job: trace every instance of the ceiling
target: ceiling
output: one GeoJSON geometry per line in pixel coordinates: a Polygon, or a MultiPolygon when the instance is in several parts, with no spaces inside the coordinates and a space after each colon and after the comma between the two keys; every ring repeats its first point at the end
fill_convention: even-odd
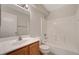
{"type": "Polygon", "coordinates": [[[52,11],[58,8],[60,8],[66,5],[67,4],[44,4],[44,6],[47,10],[51,12],[52,11]]]}

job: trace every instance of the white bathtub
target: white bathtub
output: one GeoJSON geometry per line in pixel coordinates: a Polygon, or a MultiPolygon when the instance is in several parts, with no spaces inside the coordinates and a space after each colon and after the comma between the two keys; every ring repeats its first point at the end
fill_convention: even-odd
{"type": "Polygon", "coordinates": [[[62,49],[58,48],[53,48],[51,52],[52,54],[59,55],[79,55],[79,54],[74,52],[62,49]]]}
{"type": "Polygon", "coordinates": [[[58,46],[50,46],[49,44],[50,49],[50,53],[48,54],[53,55],[79,55],[79,53],[78,52],[74,52],[70,50],[57,47],[58,46]]]}

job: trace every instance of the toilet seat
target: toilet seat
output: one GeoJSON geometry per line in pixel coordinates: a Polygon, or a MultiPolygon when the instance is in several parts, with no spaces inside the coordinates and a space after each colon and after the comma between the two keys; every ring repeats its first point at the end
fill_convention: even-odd
{"type": "Polygon", "coordinates": [[[40,45],[40,49],[43,54],[48,54],[50,51],[49,46],[45,45],[40,45]]]}

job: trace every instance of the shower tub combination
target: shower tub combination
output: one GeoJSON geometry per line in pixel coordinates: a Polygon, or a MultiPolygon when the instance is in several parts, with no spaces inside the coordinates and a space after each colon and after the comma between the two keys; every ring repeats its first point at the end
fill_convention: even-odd
{"type": "Polygon", "coordinates": [[[48,55],[79,55],[79,53],[78,52],[74,52],[70,50],[61,48],[54,46],[50,46],[49,44],[50,48],[50,53],[49,51],[48,55]]]}
{"type": "Polygon", "coordinates": [[[61,47],[62,46],[58,46],[54,44],[47,42],[48,43],[44,42],[45,43],[40,45],[41,47],[40,48],[42,53],[48,55],[79,55],[79,53],[76,49],[68,48],[67,48],[63,46],[61,47]]]}

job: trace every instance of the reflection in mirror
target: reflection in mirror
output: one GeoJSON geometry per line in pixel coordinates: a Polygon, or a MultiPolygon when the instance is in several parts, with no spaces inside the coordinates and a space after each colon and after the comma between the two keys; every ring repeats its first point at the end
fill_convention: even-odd
{"type": "Polygon", "coordinates": [[[28,4],[27,6],[24,4],[16,4],[18,5],[10,4],[2,4],[1,7],[1,20],[0,25],[1,23],[0,30],[0,38],[13,36],[22,35],[28,35],[29,33],[29,26],[30,16],[28,8],[28,4]]]}

